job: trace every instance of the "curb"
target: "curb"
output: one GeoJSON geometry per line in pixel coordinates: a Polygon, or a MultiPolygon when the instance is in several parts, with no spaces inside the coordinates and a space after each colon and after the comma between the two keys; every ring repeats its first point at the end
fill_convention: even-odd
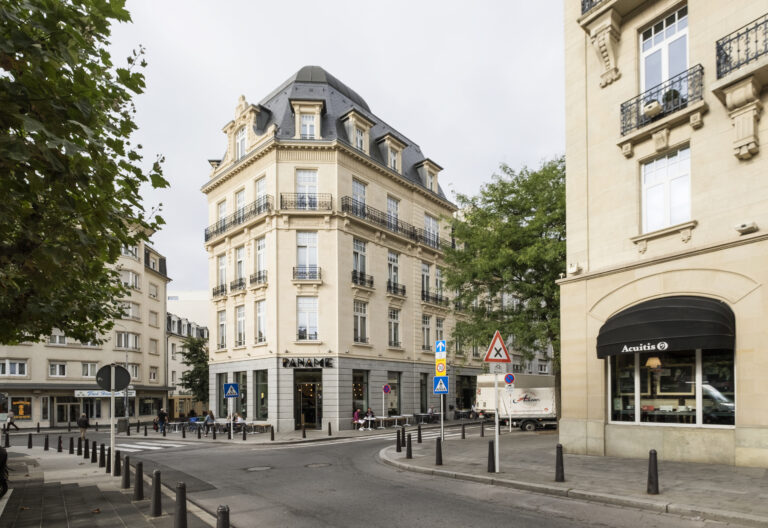
{"type": "Polygon", "coordinates": [[[392,448],[388,446],[380,450],[377,457],[383,463],[405,471],[409,471],[422,474],[464,480],[484,484],[500,486],[537,493],[600,503],[609,505],[627,507],[661,513],[667,513],[689,517],[696,517],[723,522],[731,522],[738,523],[748,526],[763,527],[768,526],[768,517],[739,512],[720,510],[713,510],[701,507],[628,497],[624,497],[597,492],[540,484],[468,474],[439,469],[433,469],[410,465],[388,457],[387,452],[392,448]]]}

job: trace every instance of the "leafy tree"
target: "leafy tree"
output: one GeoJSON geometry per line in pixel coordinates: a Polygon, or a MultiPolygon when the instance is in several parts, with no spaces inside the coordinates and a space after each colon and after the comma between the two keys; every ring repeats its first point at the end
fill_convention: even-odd
{"type": "Polygon", "coordinates": [[[501,165],[501,175],[494,175],[493,181],[483,186],[476,197],[458,196],[460,214],[452,220],[453,234],[460,249],[446,250],[446,286],[458,292],[456,302],[460,309],[453,339],[488,344],[497,328],[505,338],[512,337],[515,350],[522,352],[527,359],[531,359],[535,351],[551,346],[554,352],[555,371],[559,372],[560,330],[559,286],[555,282],[565,270],[565,162],[563,157],[542,163],[538,170],[523,169],[517,172],[506,165],[501,165]]]}
{"type": "Polygon", "coordinates": [[[131,21],[123,0],[4,0],[0,8],[0,197],[0,344],[12,344],[49,335],[54,327],[80,341],[95,341],[113,326],[112,320],[121,313],[116,301],[127,294],[110,265],[116,263],[123,245],[135,245],[163,223],[162,218],[144,210],[138,191],[145,182],[156,188],[167,187],[158,158],[148,167],[142,167],[141,145],[133,145],[129,138],[136,128],[132,98],[144,90],[143,49],[133,53],[125,67],[113,67],[108,49],[111,23],[131,21]]]}
{"type": "Polygon", "coordinates": [[[202,402],[208,402],[209,396],[209,371],[208,362],[209,358],[208,353],[207,338],[202,338],[186,337],[183,342],[183,348],[181,351],[183,364],[192,368],[184,372],[181,377],[180,386],[191,392],[196,400],[202,402]]]}

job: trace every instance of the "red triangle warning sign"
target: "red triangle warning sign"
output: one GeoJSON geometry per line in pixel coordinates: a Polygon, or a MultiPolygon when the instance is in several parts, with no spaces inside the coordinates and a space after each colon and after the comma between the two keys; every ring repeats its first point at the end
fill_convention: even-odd
{"type": "Polygon", "coordinates": [[[511,358],[499,331],[497,330],[492,340],[484,359],[485,362],[502,363],[511,363],[511,358]]]}

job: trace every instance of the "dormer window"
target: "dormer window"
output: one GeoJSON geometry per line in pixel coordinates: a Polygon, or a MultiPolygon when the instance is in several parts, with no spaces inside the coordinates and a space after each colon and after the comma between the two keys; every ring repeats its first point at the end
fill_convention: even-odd
{"type": "Polygon", "coordinates": [[[235,141],[235,159],[239,160],[245,155],[246,139],[246,130],[244,126],[237,131],[235,141]]]}
{"type": "Polygon", "coordinates": [[[323,101],[309,101],[291,100],[295,126],[294,139],[312,139],[317,140],[322,139],[321,120],[321,116],[324,109],[324,105],[323,101]]]}
{"type": "Polygon", "coordinates": [[[372,122],[356,110],[352,109],[340,118],[345,127],[349,144],[358,150],[369,155],[370,135],[370,131],[373,126],[372,122]]]}
{"type": "Polygon", "coordinates": [[[427,189],[434,192],[435,191],[434,186],[434,174],[428,171],[427,176],[427,180],[426,185],[427,189]]]}
{"type": "Polygon", "coordinates": [[[428,190],[434,193],[438,193],[438,175],[442,168],[427,157],[425,159],[415,165],[420,177],[424,183],[424,187],[428,190]]]}
{"type": "Polygon", "coordinates": [[[301,114],[301,139],[315,139],[315,116],[313,115],[301,114]]]}
{"type": "Polygon", "coordinates": [[[398,173],[403,173],[401,154],[406,147],[406,145],[391,133],[387,133],[376,140],[379,145],[381,155],[388,168],[398,173]]]}
{"type": "Polygon", "coordinates": [[[398,163],[398,152],[393,149],[390,148],[389,153],[389,167],[393,170],[397,171],[398,163]]]}
{"type": "Polygon", "coordinates": [[[355,141],[356,148],[359,150],[364,151],[365,139],[364,141],[365,136],[365,132],[361,128],[357,127],[355,129],[356,134],[355,135],[356,138],[355,141]]]}

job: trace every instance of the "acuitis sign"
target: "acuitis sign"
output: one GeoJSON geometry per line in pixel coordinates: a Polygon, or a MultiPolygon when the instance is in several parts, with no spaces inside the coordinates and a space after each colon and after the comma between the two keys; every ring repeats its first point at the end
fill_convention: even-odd
{"type": "Polygon", "coordinates": [[[665,341],[660,341],[656,343],[645,343],[634,345],[624,345],[620,353],[648,352],[649,351],[665,351],[669,348],[669,344],[665,341]]]}

